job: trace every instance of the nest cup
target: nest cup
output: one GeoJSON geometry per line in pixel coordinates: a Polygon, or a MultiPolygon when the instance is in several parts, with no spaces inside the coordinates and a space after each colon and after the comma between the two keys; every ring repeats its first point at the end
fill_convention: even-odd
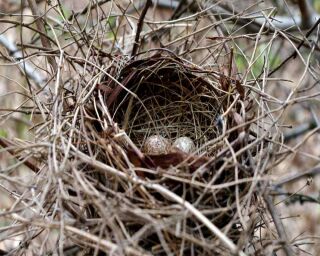
{"type": "MultiPolygon", "coordinates": [[[[235,193],[237,188],[239,198],[243,197],[248,190],[248,184],[233,186],[223,186],[223,184],[235,181],[235,168],[232,162],[225,165],[224,158],[231,157],[227,144],[220,147],[214,146],[203,147],[207,142],[216,139],[222,133],[217,121],[223,110],[222,106],[227,109],[232,102],[230,95],[219,88],[220,82],[216,75],[211,74],[193,66],[174,56],[158,54],[152,57],[134,61],[124,66],[118,73],[118,80],[121,85],[108,80],[104,82],[109,88],[106,101],[115,122],[126,132],[137,148],[142,148],[147,137],[158,134],[172,141],[181,136],[186,136],[192,139],[199,151],[191,154],[170,153],[160,156],[151,156],[145,155],[143,160],[139,156],[131,157],[132,151],[128,145],[118,142],[118,144],[129,157],[131,162],[126,168],[113,156],[105,159],[109,164],[127,172],[127,168],[135,169],[138,176],[143,179],[160,184],[197,207],[206,217],[236,242],[239,238],[239,232],[234,217],[237,210],[235,193]],[[140,175],[141,166],[145,172],[153,175],[140,175]]],[[[135,192],[134,200],[142,211],[150,212],[154,218],[163,220],[166,237],[159,237],[157,229],[153,227],[138,241],[138,245],[144,250],[161,255],[165,250],[162,246],[164,240],[174,251],[184,243],[185,253],[189,253],[193,250],[202,255],[211,255],[212,247],[201,246],[201,240],[210,241],[217,237],[190,214],[186,215],[184,209],[176,210],[171,201],[154,191],[150,191],[145,195],[141,192],[135,192]],[[178,223],[184,223],[185,233],[189,235],[188,240],[176,231],[178,223]],[[149,197],[154,199],[148,202],[149,197]]],[[[145,220],[143,216],[136,215],[134,220],[121,220],[127,225],[130,233],[134,234],[144,227],[145,220]]],[[[249,170],[240,168],[237,179],[252,176],[249,170]]],[[[111,185],[119,192],[126,193],[130,186],[120,185],[111,185]]],[[[228,135],[231,145],[238,136],[238,129],[228,135]]],[[[225,124],[230,127],[236,124],[231,115],[226,117],[225,124]]],[[[248,157],[244,154],[238,157],[240,161],[246,162],[248,157]]],[[[240,110],[235,103],[232,114],[240,110]]],[[[240,145],[234,143],[234,150],[238,150],[240,145]]]]}
{"type": "Polygon", "coordinates": [[[142,149],[147,137],[154,135],[160,135],[168,139],[172,142],[179,137],[187,137],[193,140],[197,148],[216,137],[219,132],[217,125],[217,118],[221,110],[216,91],[213,86],[201,77],[194,74],[189,66],[188,66],[179,59],[168,56],[156,56],[147,59],[136,61],[128,65],[121,71],[120,80],[125,86],[127,90],[122,90],[112,106],[112,111],[114,115],[114,119],[138,147],[142,149]]]}

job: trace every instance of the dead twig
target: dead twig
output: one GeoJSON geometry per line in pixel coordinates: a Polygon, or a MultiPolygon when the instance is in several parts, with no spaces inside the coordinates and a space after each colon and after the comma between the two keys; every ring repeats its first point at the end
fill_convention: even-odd
{"type": "Polygon", "coordinates": [[[137,27],[135,38],[133,45],[133,48],[131,53],[131,57],[135,56],[137,52],[138,48],[140,44],[139,45],[140,34],[142,30],[143,24],[144,19],[147,12],[149,8],[152,4],[152,0],[147,0],[141,14],[140,14],[138,22],[137,27]]]}
{"type": "Polygon", "coordinates": [[[284,243],[283,248],[287,256],[293,256],[295,255],[293,250],[289,244],[289,242],[285,229],[281,220],[273,204],[271,196],[266,193],[268,193],[270,192],[266,192],[264,195],[264,199],[268,209],[270,213],[279,236],[282,242],[284,243]]]}
{"type": "MultiPolygon", "coordinates": [[[[275,68],[270,72],[268,73],[268,77],[272,75],[284,66],[291,58],[295,58],[297,55],[297,51],[293,51],[292,54],[291,54],[284,60],[275,68]]],[[[311,34],[317,27],[320,23],[320,17],[315,23],[309,30],[306,34],[304,38],[308,38],[311,34]]],[[[298,51],[305,42],[305,39],[303,39],[299,44],[297,47],[297,49],[298,51]]]]}
{"type": "Polygon", "coordinates": [[[272,184],[272,186],[277,187],[283,186],[284,185],[288,183],[294,182],[304,178],[311,177],[320,174],[320,167],[315,167],[303,172],[295,173],[287,175],[286,176],[279,179],[280,180],[272,184]]]}
{"type": "Polygon", "coordinates": [[[0,137],[0,145],[4,150],[5,148],[7,152],[18,159],[19,161],[23,161],[24,165],[31,169],[32,171],[36,173],[39,172],[39,168],[37,164],[36,165],[36,160],[32,158],[26,159],[24,160],[19,157],[16,156],[16,151],[11,148],[15,146],[15,145],[8,140],[5,139],[0,137]]]}
{"type": "Polygon", "coordinates": [[[312,7],[310,1],[306,0],[298,0],[297,3],[299,7],[301,15],[301,27],[302,29],[306,29],[310,28],[313,24],[314,22],[314,18],[316,14],[316,13],[312,7]]]}
{"type": "MultiPolygon", "coordinates": [[[[51,44],[47,37],[42,35],[47,33],[46,32],[44,25],[41,20],[40,18],[41,16],[38,10],[39,10],[35,0],[28,0],[29,6],[34,16],[37,17],[36,22],[37,27],[40,32],[41,32],[40,37],[43,47],[50,49],[52,49],[51,44]]],[[[54,57],[50,56],[48,56],[48,61],[52,68],[54,72],[56,72],[58,67],[54,57]]]]}

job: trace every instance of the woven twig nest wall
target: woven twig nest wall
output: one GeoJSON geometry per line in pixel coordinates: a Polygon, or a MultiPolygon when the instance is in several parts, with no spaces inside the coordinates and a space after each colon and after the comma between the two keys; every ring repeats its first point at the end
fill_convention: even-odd
{"type": "MultiPolygon", "coordinates": [[[[120,201],[115,211],[119,222],[125,227],[125,232],[114,222],[122,236],[128,236],[125,241],[142,251],[158,255],[171,252],[178,253],[182,246],[185,254],[193,252],[197,255],[212,255],[212,249],[219,251],[216,234],[196,217],[157,189],[153,190],[151,186],[159,186],[169,191],[179,198],[194,206],[197,210],[236,243],[241,233],[237,206],[250,187],[248,183],[239,182],[239,179],[250,178],[252,174],[248,159],[256,153],[245,150],[240,154],[234,155],[250,138],[250,131],[246,116],[251,104],[250,97],[243,101],[245,94],[240,82],[215,72],[203,69],[171,54],[160,53],[153,56],[128,62],[120,68],[116,66],[110,68],[109,72],[114,74],[116,79],[107,75],[96,88],[92,100],[94,104],[88,106],[87,111],[91,115],[88,122],[94,136],[92,145],[81,151],[91,157],[93,153],[98,160],[114,168],[125,176],[149,186],[150,190],[139,186],[139,182],[130,183],[130,179],[125,181],[112,173],[97,174],[91,167],[85,171],[93,173],[92,186],[102,186],[109,191],[106,196],[115,199],[120,193],[126,202],[120,201]],[[169,145],[166,152],[149,154],[143,147],[151,136],[161,136],[169,145]],[[190,139],[195,145],[193,152],[185,152],[173,146],[174,141],[182,137],[190,139]]],[[[89,205],[90,214],[102,219],[100,203],[89,205]]]]}

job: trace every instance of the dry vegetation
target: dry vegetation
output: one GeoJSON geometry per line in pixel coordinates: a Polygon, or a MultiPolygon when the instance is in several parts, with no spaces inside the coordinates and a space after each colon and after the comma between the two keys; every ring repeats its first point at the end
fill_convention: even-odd
{"type": "Polygon", "coordinates": [[[317,255],[320,240],[317,216],[319,209],[319,130],[319,16],[316,11],[320,2],[296,1],[191,1],[126,1],[122,0],[52,1],[30,0],[17,2],[8,0],[0,3],[1,26],[0,43],[0,146],[0,255],[278,255],[317,255]],[[196,146],[191,153],[172,147],[159,155],[144,151],[145,140],[154,135],[163,136],[171,143],[179,137],[189,137],[196,146]]]}

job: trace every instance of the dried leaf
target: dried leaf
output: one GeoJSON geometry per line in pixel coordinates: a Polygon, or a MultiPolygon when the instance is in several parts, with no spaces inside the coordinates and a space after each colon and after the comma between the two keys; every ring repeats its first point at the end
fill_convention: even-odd
{"type": "Polygon", "coordinates": [[[243,100],[245,95],[245,90],[243,86],[239,80],[236,80],[235,82],[235,86],[239,94],[241,99],[243,100]]]}

